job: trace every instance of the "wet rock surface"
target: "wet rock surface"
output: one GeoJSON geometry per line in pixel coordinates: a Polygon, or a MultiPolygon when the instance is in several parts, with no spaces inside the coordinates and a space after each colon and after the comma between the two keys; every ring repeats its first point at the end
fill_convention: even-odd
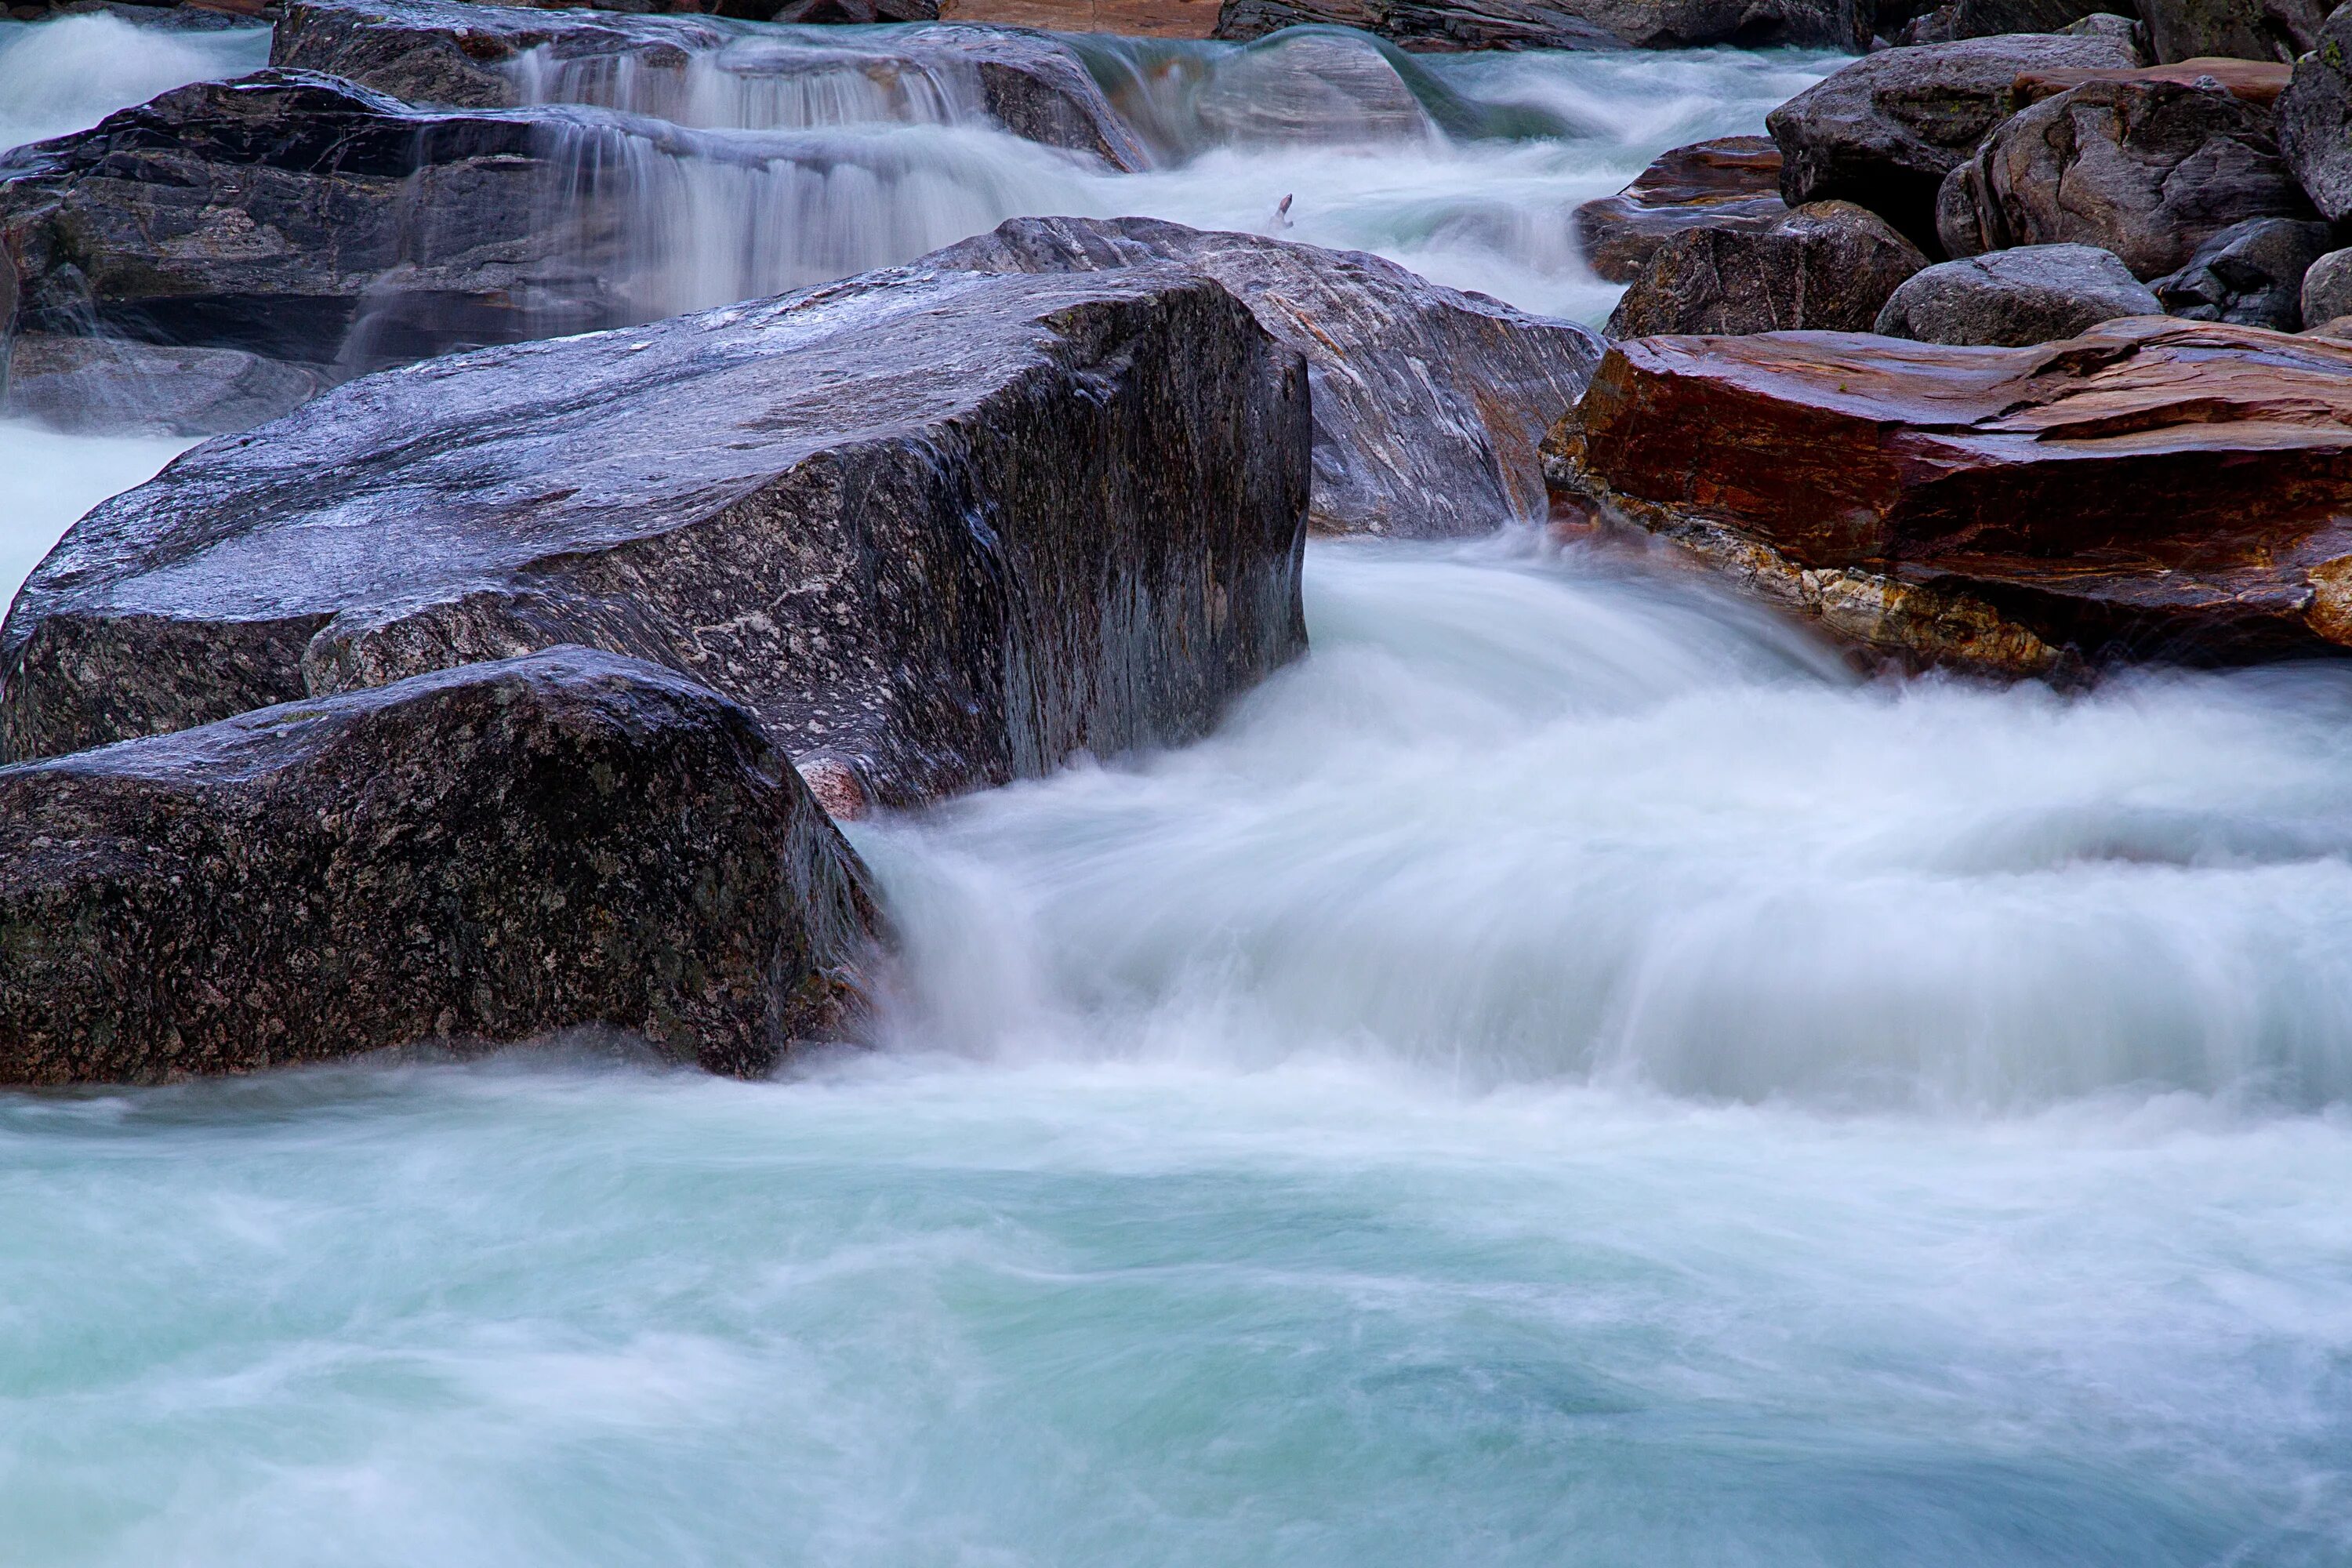
{"type": "Polygon", "coordinates": [[[835,1034],[876,931],[862,868],[748,710],[665,669],[576,647],[424,676],[373,690],[259,710],[202,728],[0,770],[0,1083],[142,1082],[320,1060],[428,1039],[506,1043],[588,1025],[633,1031],[671,1055],[726,1073],[761,1071],[791,1040],[835,1034]]]}
{"type": "Polygon", "coordinates": [[[1020,219],[925,258],[930,266],[1044,273],[1121,268],[1167,259],[1198,269],[1240,297],[1272,336],[1305,355],[1312,378],[1315,432],[1313,525],[1323,532],[1435,537],[1487,533],[1507,520],[1541,517],[1544,491],[1538,449],[1547,429],[1580,395],[1604,346],[1580,325],[1523,313],[1487,298],[1444,289],[1382,258],[1228,232],[1201,231],[1153,219],[1020,219]]]}
{"type": "Polygon", "coordinates": [[[2073,337],[2105,320],[2165,312],[2159,299],[2110,252],[2078,244],[2020,247],[1930,266],[1904,281],[1888,300],[1872,329],[1881,334],[1937,343],[2024,346],[2073,337]]]}
{"type": "Polygon", "coordinates": [[[1779,333],[1732,339],[1655,338],[1616,344],[1552,453],[1558,515],[1636,525],[1689,543],[1707,560],[1864,646],[1915,660],[2029,675],[2120,656],[2224,662],[2325,653],[2352,645],[2352,344],[2231,325],[2142,317],[2107,321],[2065,342],[2022,349],[1954,347],[1836,333],[1779,333]]]}
{"type": "Polygon", "coordinates": [[[1741,136],[1719,138],[1667,151],[1619,194],[1582,204],[1574,214],[1579,247],[1590,268],[1605,281],[1628,282],[1638,277],[1661,244],[1690,227],[1756,230],[1768,226],[1788,211],[1779,194],[1781,155],[1769,137],[1741,136]]]}
{"type": "Polygon", "coordinates": [[[1392,40],[1408,49],[1437,51],[1502,48],[1674,47],[1727,43],[1753,46],[1779,44],[1858,49],[1867,46],[1870,34],[1869,10],[1848,0],[1476,0],[1476,4],[1449,4],[1443,0],[1224,0],[1213,36],[1224,39],[1251,39],[1301,24],[1351,26],[1392,40]]]}
{"type": "Polygon", "coordinates": [[[1214,281],[1166,265],[1104,275],[1017,278],[904,269],[628,331],[451,357],[347,384],[271,426],[209,443],[79,521],[27,582],[0,633],[0,745],[13,761],[202,724],[268,704],[386,683],[433,669],[577,642],[669,665],[746,704],[800,763],[844,769],[871,799],[899,805],[1051,769],[1081,749],[1101,754],[1200,735],[1231,699],[1304,648],[1297,573],[1307,498],[1310,432],[1305,368],[1214,281]]]}
{"type": "Polygon", "coordinates": [[[1928,263],[1924,255],[1883,218],[1850,203],[1831,201],[1797,207],[1760,228],[1702,227],[1686,229],[1661,245],[1613,310],[1605,331],[1612,339],[1672,333],[1732,334],[1801,329],[1867,331],[1897,286],[1928,263]]]}
{"type": "Polygon", "coordinates": [[[2302,285],[2306,270],[2336,243],[2334,227],[2324,222],[2266,217],[2234,225],[2208,239],[2181,269],[2152,285],[2168,313],[2189,319],[2228,321],[2292,332],[2303,326],[2302,285]]]}
{"type": "Polygon", "coordinates": [[[1879,52],[1856,61],[1772,111],[1766,121],[1783,155],[1782,196],[1790,205],[1832,198],[1854,202],[1885,216],[1924,249],[1935,252],[1937,192],[1944,177],[2021,106],[2016,86],[2021,74],[2061,68],[2130,68],[2138,64],[2126,43],[2109,37],[2013,35],[1879,52]]]}
{"type": "Polygon", "coordinates": [[[283,416],[324,389],[330,379],[320,372],[234,350],[158,346],[118,340],[24,331],[8,342],[0,417],[31,418],[61,429],[202,437],[239,431],[283,416]]]}

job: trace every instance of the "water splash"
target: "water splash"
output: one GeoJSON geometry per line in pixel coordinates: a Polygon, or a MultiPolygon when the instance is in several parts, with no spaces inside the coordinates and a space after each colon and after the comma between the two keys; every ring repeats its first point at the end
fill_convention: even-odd
{"type": "Polygon", "coordinates": [[[271,33],[268,27],[236,26],[210,31],[138,26],[109,12],[61,16],[34,24],[0,22],[0,150],[85,129],[115,110],[142,102],[184,83],[239,76],[267,64],[271,33]]]}

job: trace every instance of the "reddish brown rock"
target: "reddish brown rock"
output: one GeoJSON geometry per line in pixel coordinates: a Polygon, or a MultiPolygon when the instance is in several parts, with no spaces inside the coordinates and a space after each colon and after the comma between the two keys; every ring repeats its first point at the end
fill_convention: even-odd
{"type": "Polygon", "coordinates": [[[2021,349],[1943,346],[1846,333],[1786,332],[1732,339],[1653,338],[1617,344],[1551,450],[1556,517],[1634,523],[1676,539],[1860,643],[1917,660],[2032,674],[2122,656],[2223,662],[2317,654],[2352,646],[2352,344],[2247,327],[2144,317],[2106,321],[2069,341],[2021,349]]]}
{"type": "Polygon", "coordinates": [[[1885,219],[1850,202],[1823,200],[1792,209],[1753,230],[1710,225],[1687,229],[1659,245],[1613,310],[1604,331],[1612,338],[1672,333],[1738,334],[1786,330],[1867,331],[1895,288],[1928,264],[1925,256],[1885,219]]]}
{"type": "Polygon", "coordinates": [[[1588,264],[1600,278],[1613,282],[1633,281],[1663,242],[1687,229],[1701,226],[1759,231],[1788,210],[1779,195],[1781,156],[1769,137],[1734,135],[1668,150],[1619,194],[1584,203],[1574,213],[1579,244],[1588,264]]]}
{"type": "Polygon", "coordinates": [[[2207,57],[2142,68],[2060,68],[2029,71],[2019,75],[2013,94],[2021,108],[2091,82],[2163,82],[2190,87],[2210,80],[2246,104],[2261,109],[2271,109],[2284,94],[2293,77],[2292,66],[2270,61],[2207,57]]]}

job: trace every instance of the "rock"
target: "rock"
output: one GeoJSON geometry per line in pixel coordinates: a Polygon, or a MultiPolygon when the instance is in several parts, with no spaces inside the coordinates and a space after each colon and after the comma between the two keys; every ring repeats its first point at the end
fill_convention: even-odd
{"type": "Polygon", "coordinates": [[[2302,282],[2308,268],[2334,244],[2332,226],[2323,222],[2265,217],[2234,225],[2208,239],[2180,270],[2155,283],[2154,289],[2168,313],[2187,319],[2230,321],[2294,333],[2303,325],[2302,282]]]}
{"type": "Polygon", "coordinates": [[[0,1084],[138,1082],[315,1061],[433,1038],[496,1044],[594,1025],[636,1032],[670,1055],[734,1074],[762,1071],[788,1041],[834,1033],[876,921],[860,865],[747,710],[667,670],[582,648],[425,675],[365,692],[263,710],[198,729],[0,770],[0,1084]]]}
{"type": "Polygon", "coordinates": [[[904,268],[630,330],[449,357],[345,384],[272,426],[208,443],[79,521],[27,580],[0,633],[0,761],[49,755],[569,642],[667,664],[745,704],[800,763],[838,761],[877,802],[898,805],[1052,769],[1082,749],[1100,755],[1202,734],[1229,700],[1304,647],[1297,573],[1309,478],[1306,368],[1212,280],[1167,265],[1100,276],[1008,279],[904,268]]]}
{"type": "Polygon", "coordinates": [[[338,76],[411,102],[477,109],[513,108],[537,102],[581,102],[667,118],[683,118],[696,86],[733,78],[828,79],[889,88],[918,79],[953,100],[976,103],[1017,136],[1094,154],[1122,170],[1148,168],[1150,158],[1069,45],[1049,37],[988,27],[940,26],[816,42],[746,26],[720,16],[620,15],[478,5],[455,0],[292,0],[274,31],[272,65],[338,76]]]}
{"type": "Polygon", "coordinates": [[[2016,85],[2021,107],[2095,81],[2124,82],[2171,82],[2185,86],[2215,86],[2258,110],[2273,110],[2292,80],[2291,68],[2273,62],[2204,57],[2171,64],[2133,68],[2077,68],[2038,70],[2021,75],[2016,85]]]}
{"type": "Polygon", "coordinates": [[[2315,46],[2331,7],[2325,0],[2137,0],[2158,60],[2170,62],[2202,57],[2226,57],[2291,63],[2315,46]]]}
{"type": "Polygon", "coordinates": [[[0,417],[30,417],[58,428],[99,432],[137,432],[197,437],[236,432],[280,416],[322,391],[328,380],[320,373],[234,350],[163,347],[110,339],[27,332],[17,334],[9,346],[0,417]]]}
{"type": "Polygon", "coordinates": [[[1669,150],[1617,195],[1584,203],[1574,214],[1580,248],[1589,267],[1605,281],[1628,282],[1638,277],[1661,243],[1689,227],[1759,230],[1788,212],[1779,195],[1780,154],[1769,137],[1740,136],[1721,138],[1669,150]]]}
{"type": "Polygon", "coordinates": [[[1871,14],[1853,0],[1477,0],[1472,5],[1442,0],[1223,0],[1213,37],[1233,40],[1253,39],[1290,26],[1316,24],[1352,26],[1392,40],[1407,49],[1439,52],[1473,49],[1629,47],[1670,48],[1716,44],[1813,46],[1853,50],[1868,46],[1871,14]]]}
{"type": "Polygon", "coordinates": [[[2332,653],[2352,644],[2352,345],[2227,324],[2139,317],[2101,322],[2075,339],[2028,348],[1956,347],[1834,333],[1636,340],[1614,345],[1556,448],[1560,515],[1621,520],[1677,540],[1864,647],[1907,658],[2022,674],[2062,673],[2074,662],[2136,656],[2224,662],[2332,653]]]}
{"type": "Polygon", "coordinates": [[[2338,14],[2330,18],[2312,53],[2295,62],[2290,87],[2278,104],[2278,140],[2300,184],[2322,216],[2337,223],[2352,217],[2352,14],[2338,14]]]}
{"type": "Polygon", "coordinates": [[[1247,145],[1303,143],[1358,147],[1371,142],[1433,139],[1437,130],[1420,100],[1371,37],[1337,30],[1293,31],[1275,36],[1221,59],[1193,98],[1193,111],[1215,142],[1247,145]]]}
{"type": "MultiPolygon", "coordinates": [[[[1891,42],[1906,47],[1995,36],[2019,34],[2066,34],[2074,26],[2102,14],[2093,8],[2102,0],[1955,0],[1911,20],[1891,42]]],[[[2070,36],[2116,36],[2111,28],[2098,28],[2070,36]]],[[[2116,18],[2129,27],[2130,18],[2116,18]]]]}
{"type": "Polygon", "coordinates": [[[1781,196],[1791,206],[1825,198],[1852,201],[1880,214],[1931,254],[1937,243],[1936,204],[1939,182],[2017,109],[2016,79],[2028,71],[2074,68],[2129,67],[2137,63],[2127,45],[2113,38],[2012,35],[1878,52],[1853,62],[1772,111],[1766,121],[1783,155],[1781,196]]]}
{"type": "Polygon", "coordinates": [[[2299,314],[2303,321],[2324,324],[2342,316],[2352,316],[2352,248],[2331,250],[2315,258],[2303,275],[2299,293],[2299,314]]]}
{"type": "Polygon", "coordinates": [[[2071,338],[2100,321],[2121,317],[2162,314],[2158,299],[2110,252],[2079,244],[2024,247],[1930,266],[1908,279],[1890,297],[1872,329],[1880,334],[1937,343],[2021,346],[2071,338]]]}
{"type": "Polygon", "coordinates": [[[2147,37],[2145,26],[2133,15],[2103,12],[2094,14],[2056,30],[2062,36],[2113,38],[2126,45],[2131,49],[2136,64],[2144,66],[2155,63],[2153,52],[2147,37]]]}
{"type": "Polygon", "coordinates": [[[1315,428],[1312,525],[1320,532],[1432,537],[1490,532],[1506,520],[1540,518],[1545,498],[1538,449],[1548,426],[1579,397],[1604,345],[1578,324],[1528,315],[1487,298],[1441,288],[1385,259],[1241,234],[1198,231],[1153,219],[1022,218],[926,258],[930,266],[1046,273],[1178,261],[1216,279],[1247,304],[1267,332],[1307,359],[1315,428]]]}
{"type": "Polygon", "coordinates": [[[2225,91],[2158,80],[2133,79],[2089,82],[2025,108],[1995,132],[1969,163],[1953,172],[1938,199],[1938,225],[1945,247],[1957,257],[2019,245],[2081,242],[2112,250],[2144,280],[2175,272],[2211,237],[2251,217],[2309,218],[2311,209],[2277,148],[2263,113],[2225,91]]]}
{"type": "Polygon", "coordinates": [[[1612,338],[1672,333],[1738,334],[1796,329],[1868,331],[1895,288],[1928,263],[1917,248],[1883,219],[1848,202],[1829,201],[1801,205],[1760,230],[1691,227],[1659,246],[1644,271],[1622,297],[1604,331],[1612,338]]]}
{"type": "Polygon", "coordinates": [[[2352,341],[2352,314],[2330,318],[2317,325],[2302,329],[2302,335],[2352,341]]]}

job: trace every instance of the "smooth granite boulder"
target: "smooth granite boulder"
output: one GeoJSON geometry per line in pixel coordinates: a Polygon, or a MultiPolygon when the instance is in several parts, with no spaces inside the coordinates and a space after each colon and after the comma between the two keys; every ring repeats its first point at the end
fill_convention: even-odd
{"type": "Polygon", "coordinates": [[[1604,331],[1611,339],[1671,333],[1735,334],[1800,329],[1868,331],[1895,288],[1928,263],[1919,250],[1884,219],[1851,203],[1830,201],[1799,206],[1761,228],[1694,226],[1659,246],[1642,274],[1622,297],[1604,331]]]}
{"type": "Polygon", "coordinates": [[[835,1035],[858,991],[877,924],[861,866],[750,711],[669,671],[592,650],[567,648],[422,676],[374,689],[263,710],[196,729],[0,770],[0,1085],[146,1081],[310,1062],[426,1040],[501,1043],[595,1026],[634,1032],[672,1056],[730,1074],[762,1071],[791,1041],[835,1035]]]}
{"type": "Polygon", "coordinates": [[[1349,26],[1387,38],[1410,50],[1622,47],[1674,48],[1714,44],[1810,46],[1859,50],[1869,44],[1871,12],[1860,0],[1223,0],[1213,37],[1243,41],[1303,24],[1349,26]]]}
{"type": "Polygon", "coordinates": [[[2181,269],[2152,285],[2167,312],[2187,319],[2229,321],[2293,333],[2303,326],[2302,294],[2305,271],[2336,243],[2334,227],[2325,222],[2261,217],[2232,226],[2210,237],[2181,269]]]}
{"type": "Polygon", "coordinates": [[[1638,277],[1660,245],[1684,230],[1696,227],[1762,230],[1788,212],[1779,195],[1781,155],[1769,138],[1737,135],[1672,149],[1662,154],[1619,194],[1582,204],[1574,214],[1580,250],[1594,273],[1607,281],[1628,282],[1638,277]]]}
{"type": "Polygon", "coordinates": [[[2322,216],[2339,222],[2352,217],[2352,13],[2338,8],[2321,31],[2315,49],[2294,64],[2291,84],[2278,104],[2278,137],[2282,149],[2297,179],[2322,216]]]}
{"type": "Polygon", "coordinates": [[[2333,249],[2316,258],[2304,274],[2300,286],[2300,317],[2312,328],[2352,314],[2352,248],[2333,249]]]}
{"type": "Polygon", "coordinates": [[[1790,206],[1829,198],[1853,201],[1885,216],[1924,249],[1935,253],[1937,191],[1944,177],[2019,108],[2017,82],[2022,73],[2059,68],[2131,68],[2138,64],[2127,43],[2108,37],[2010,35],[1874,53],[1849,65],[1769,113],[1766,123],[1783,155],[1781,195],[1790,206]]]}
{"type": "Polygon", "coordinates": [[[1933,265],[1909,278],[1891,295],[1872,329],[1880,334],[1937,343],[2021,346],[2074,337],[2100,321],[2120,317],[2162,314],[2159,299],[2110,252],[2079,244],[2019,247],[1933,265]]]}
{"type": "Polygon", "coordinates": [[[1545,502],[1538,449],[1546,430],[1580,395],[1605,345],[1581,325],[1525,313],[1490,299],[1439,287],[1385,259],[1235,233],[1200,231],[1154,219],[1020,218],[926,258],[927,264],[1001,272],[1076,272],[1175,260],[1214,279],[1243,300],[1274,339],[1303,353],[1310,370],[1315,431],[1312,524],[1320,532],[1432,537],[1486,533],[1509,521],[1540,518],[1545,502]]]}
{"type": "Polygon", "coordinates": [[[804,768],[856,796],[899,805],[1206,731],[1229,700],[1304,648],[1298,576],[1310,468],[1306,368],[1221,287],[1192,270],[1160,265],[1104,275],[1032,278],[905,268],[621,331],[459,354],[346,384],[270,426],[210,442],[80,521],[31,575],[0,631],[0,758],[41,757],[562,643],[584,644],[670,666],[745,704],[804,768]]]}

